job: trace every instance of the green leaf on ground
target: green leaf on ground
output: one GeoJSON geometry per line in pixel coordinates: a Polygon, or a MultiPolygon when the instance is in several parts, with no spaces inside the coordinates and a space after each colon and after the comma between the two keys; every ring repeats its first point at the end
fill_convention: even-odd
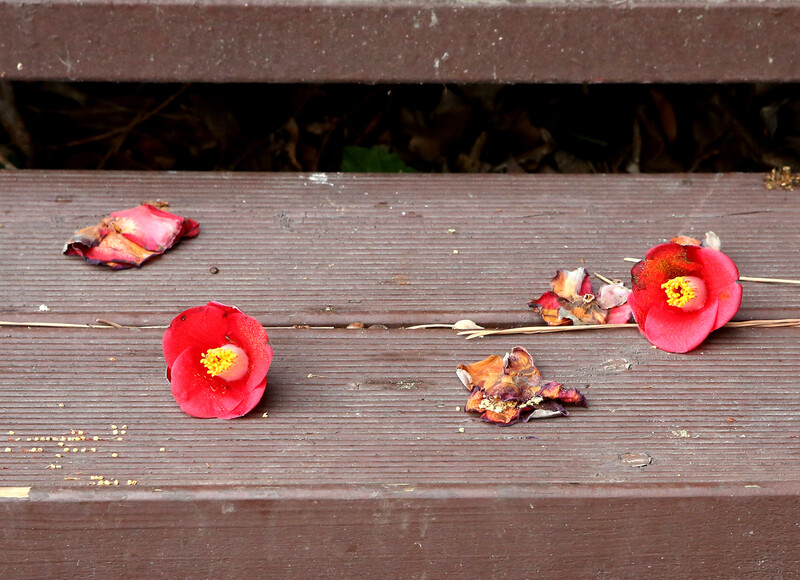
{"type": "Polygon", "coordinates": [[[413,168],[408,167],[399,156],[384,149],[379,147],[368,148],[349,146],[351,147],[344,147],[341,169],[342,172],[398,173],[411,173],[415,172],[413,168]]]}

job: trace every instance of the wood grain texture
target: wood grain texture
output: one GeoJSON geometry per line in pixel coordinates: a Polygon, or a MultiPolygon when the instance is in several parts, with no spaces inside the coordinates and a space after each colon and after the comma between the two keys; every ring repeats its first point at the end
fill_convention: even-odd
{"type": "Polygon", "coordinates": [[[3,455],[3,485],[41,489],[92,486],[91,474],[126,482],[130,479],[147,488],[182,486],[440,485],[499,486],[561,484],[772,484],[800,480],[800,400],[797,396],[797,329],[744,329],[719,331],[689,356],[655,351],[634,329],[596,336],[544,335],[467,341],[447,331],[364,330],[272,330],[270,339],[276,353],[265,398],[249,416],[237,421],[199,420],[184,415],[174,403],[164,373],[160,331],[8,329],[0,335],[5,370],[0,378],[0,435],[12,451],[3,455]],[[537,421],[502,429],[462,412],[468,393],[454,374],[456,366],[508,351],[518,343],[529,349],[545,377],[584,390],[590,407],[574,409],[568,418],[537,421]],[[642,468],[625,462],[625,454],[645,454],[653,463],[642,468]],[[73,431],[83,431],[86,440],[60,442],[60,437],[74,437],[73,431]]]}
{"type": "Polygon", "coordinates": [[[690,0],[609,2],[560,0],[519,2],[444,0],[373,1],[311,0],[299,2],[227,0],[203,3],[174,0],[78,3],[60,0],[29,2],[7,0],[0,4],[0,78],[26,80],[62,79],[88,81],[338,82],[793,82],[800,80],[800,63],[796,57],[796,39],[800,30],[800,5],[787,0],[719,2],[690,0]]]}
{"type": "MultiPolygon", "coordinates": [[[[165,325],[181,310],[213,299],[236,305],[266,325],[345,325],[354,322],[405,326],[470,318],[485,326],[504,324],[527,325],[538,321],[526,303],[546,290],[556,269],[583,266],[613,278],[629,279],[630,266],[621,258],[642,255],[647,248],[680,233],[698,236],[711,229],[722,237],[723,247],[745,275],[800,278],[800,266],[776,257],[800,255],[800,236],[793,224],[800,223],[800,206],[795,192],[764,190],[760,175],[578,176],[413,176],[181,174],[32,172],[0,173],[0,192],[8,202],[0,211],[0,256],[4,283],[0,319],[87,323],[102,318],[124,324],[165,325]],[[170,200],[172,212],[199,220],[202,232],[139,270],[112,272],[60,254],[61,248],[75,230],[94,223],[112,211],[157,198],[170,200]],[[43,303],[51,312],[38,312],[43,303]]],[[[800,295],[796,287],[747,283],[739,319],[800,317],[800,295]]]]}
{"type": "MultiPolygon", "coordinates": [[[[92,322],[98,317],[138,326],[130,329],[0,328],[0,511],[4,578],[61,578],[72,575],[199,578],[272,574],[284,577],[511,578],[792,578],[800,574],[800,533],[796,508],[800,490],[800,399],[797,395],[800,348],[797,329],[721,329],[689,355],[655,351],[634,329],[566,334],[493,337],[469,341],[448,330],[406,330],[403,325],[471,317],[487,326],[536,322],[525,303],[543,290],[556,268],[583,265],[622,278],[630,266],[621,261],[676,233],[699,234],[710,228],[722,236],[724,249],[746,274],[797,278],[800,210],[795,192],[766,191],[757,175],[687,176],[378,176],[0,172],[0,320],[92,322]],[[164,375],[160,328],[181,310],[214,299],[235,304],[267,325],[335,325],[335,329],[271,328],[274,357],[265,398],[249,416],[233,421],[193,419],[176,407],[164,375]],[[468,394],[454,373],[457,365],[504,353],[517,344],[528,347],[545,377],[583,390],[590,404],[566,417],[500,428],[462,412],[468,394]],[[114,210],[165,197],[176,213],[199,220],[202,233],[139,270],[112,272],[59,254],[70,233],[114,210]],[[341,326],[356,321],[391,326],[347,331],[341,326]]],[[[747,284],[740,319],[800,316],[797,288],[747,284]]]]}
{"type": "Polygon", "coordinates": [[[574,486],[555,499],[551,487],[454,491],[450,489],[407,490],[317,489],[287,497],[271,490],[227,489],[219,493],[191,493],[184,490],[153,493],[98,491],[94,493],[59,492],[42,501],[0,503],[4,534],[9,539],[0,546],[6,577],[31,579],[68,577],[75,574],[140,575],[156,578],[266,577],[383,578],[552,578],[791,579],[800,573],[796,520],[797,485],[773,490],[715,488],[712,495],[694,487],[652,486],[650,497],[620,494],[618,489],[589,490],[574,486]]]}

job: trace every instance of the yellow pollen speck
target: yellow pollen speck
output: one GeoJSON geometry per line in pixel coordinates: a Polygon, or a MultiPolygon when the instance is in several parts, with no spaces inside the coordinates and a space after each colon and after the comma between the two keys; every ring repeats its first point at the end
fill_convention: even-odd
{"type": "Polygon", "coordinates": [[[207,369],[207,373],[213,377],[225,371],[233,365],[237,357],[236,353],[230,350],[221,348],[214,348],[207,351],[201,358],[201,362],[207,369]]]}
{"type": "Polygon", "coordinates": [[[680,307],[684,306],[696,296],[695,291],[690,282],[684,276],[680,276],[671,279],[660,286],[665,291],[667,298],[667,304],[671,306],[680,307]]]}

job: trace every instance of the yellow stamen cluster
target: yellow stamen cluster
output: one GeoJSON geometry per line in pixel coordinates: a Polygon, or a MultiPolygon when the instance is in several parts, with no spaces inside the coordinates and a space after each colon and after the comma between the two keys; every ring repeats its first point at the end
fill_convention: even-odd
{"type": "Polygon", "coordinates": [[[667,304],[671,306],[682,307],[695,298],[696,294],[691,282],[685,277],[680,276],[671,279],[661,285],[665,292],[667,297],[667,304]]]}
{"type": "Polygon", "coordinates": [[[509,409],[513,409],[518,405],[514,400],[503,401],[498,397],[485,397],[478,403],[478,409],[484,411],[491,411],[497,413],[502,413],[509,409]]]}
{"type": "Polygon", "coordinates": [[[201,359],[201,363],[207,368],[207,373],[214,377],[230,368],[235,362],[237,357],[236,353],[230,350],[222,348],[213,348],[204,353],[201,359]]]}

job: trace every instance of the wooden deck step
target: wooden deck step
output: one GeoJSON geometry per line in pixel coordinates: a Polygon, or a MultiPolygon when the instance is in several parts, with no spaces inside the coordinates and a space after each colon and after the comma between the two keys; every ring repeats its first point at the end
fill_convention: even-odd
{"type": "MultiPolygon", "coordinates": [[[[88,323],[102,317],[134,328],[0,328],[0,451],[0,508],[7,537],[0,554],[11,578],[62,577],[77,570],[142,575],[156,563],[161,577],[242,576],[280,570],[285,577],[387,576],[398,578],[516,576],[774,578],[800,574],[795,507],[800,496],[800,399],[797,395],[800,352],[797,329],[722,329],[687,356],[657,351],[634,329],[466,340],[449,330],[407,330],[409,324],[472,318],[488,327],[536,321],[525,303],[543,291],[556,268],[583,266],[623,278],[630,266],[621,261],[674,234],[716,231],[744,274],[798,278],[800,242],[794,226],[800,212],[794,192],[766,191],[758,175],[602,177],[529,176],[519,177],[167,174],[0,172],[0,190],[10,202],[0,210],[1,320],[88,323]],[[192,419],[174,405],[164,374],[160,329],[183,309],[214,299],[235,304],[270,327],[303,324],[336,328],[271,328],[275,356],[265,397],[250,415],[234,421],[192,419]],[[468,393],[454,374],[457,367],[520,344],[530,350],[545,377],[582,389],[590,405],[563,418],[499,428],[462,412],[468,393]],[[111,212],[154,198],[168,199],[174,212],[199,220],[202,232],[141,269],[115,272],[60,255],[62,243],[76,230],[111,212]],[[388,328],[344,329],[354,321],[388,328]],[[120,483],[100,487],[92,476],[120,483]]],[[[796,288],[748,283],[739,319],[800,317],[800,301],[796,288]]]]}
{"type": "Polygon", "coordinates": [[[451,0],[358,1],[342,0],[307,0],[303,2],[224,0],[207,3],[191,3],[180,0],[81,3],[46,0],[35,2],[0,2],[0,79],[31,80],[262,82],[705,82],[797,82],[800,78],[800,63],[796,57],[796,39],[800,29],[800,4],[790,0],[740,0],[733,2],[690,0],[605,2],[561,0],[523,2],[451,0]]]}
{"type": "MultiPolygon", "coordinates": [[[[4,278],[9,279],[1,312],[4,319],[90,323],[101,317],[121,324],[166,325],[178,311],[214,299],[236,305],[267,325],[346,325],[353,322],[397,326],[472,319],[483,325],[529,324],[538,320],[526,303],[548,289],[548,282],[557,269],[583,266],[612,278],[629,278],[630,265],[623,260],[679,233],[702,236],[708,229],[716,232],[743,275],[800,278],[800,266],[776,257],[800,253],[800,240],[793,229],[779,225],[800,223],[800,208],[794,192],[764,189],[760,175],[578,176],[415,176],[185,174],[38,172],[0,173],[0,189],[12,202],[0,211],[4,278]],[[110,212],[158,198],[168,200],[174,212],[200,221],[201,236],[185,241],[140,270],[110,272],[61,255],[59,250],[76,229],[93,224],[110,212]],[[51,312],[38,312],[45,304],[51,312]]],[[[739,319],[800,317],[800,294],[795,287],[748,283],[739,319]]]]}

